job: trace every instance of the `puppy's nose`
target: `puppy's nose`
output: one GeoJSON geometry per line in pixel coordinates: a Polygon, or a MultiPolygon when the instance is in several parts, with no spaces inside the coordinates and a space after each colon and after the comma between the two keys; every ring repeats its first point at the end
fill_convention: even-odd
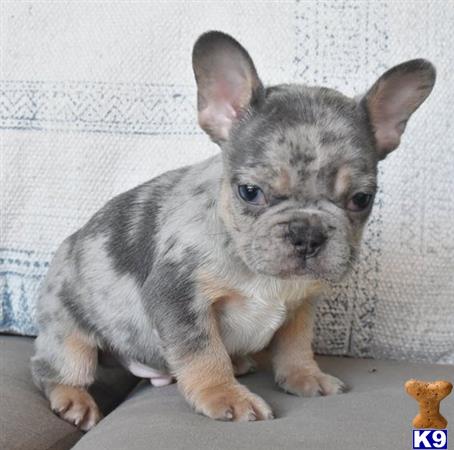
{"type": "Polygon", "coordinates": [[[305,257],[312,257],[316,255],[327,238],[321,226],[315,226],[308,221],[304,220],[291,221],[288,226],[289,230],[289,237],[290,241],[295,247],[298,253],[299,253],[305,257]]]}

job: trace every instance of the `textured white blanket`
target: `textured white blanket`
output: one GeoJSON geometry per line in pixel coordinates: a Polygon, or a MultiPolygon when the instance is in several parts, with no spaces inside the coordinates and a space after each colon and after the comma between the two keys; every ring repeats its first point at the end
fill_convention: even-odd
{"type": "Polygon", "coordinates": [[[316,349],[323,353],[412,359],[454,363],[454,133],[453,129],[454,5],[452,1],[248,1],[217,1],[199,2],[112,1],[10,2],[2,4],[0,98],[1,157],[0,330],[32,334],[36,331],[33,316],[37,289],[58,244],[87,220],[109,198],[168,169],[200,160],[218,150],[197,127],[195,115],[195,92],[190,61],[192,43],[201,32],[220,28],[236,37],[249,49],[264,83],[293,82],[328,85],[352,95],[362,93],[387,67],[414,57],[428,57],[438,68],[438,80],[433,94],[411,120],[400,149],[380,166],[380,190],[355,274],[319,305],[316,349]]]}

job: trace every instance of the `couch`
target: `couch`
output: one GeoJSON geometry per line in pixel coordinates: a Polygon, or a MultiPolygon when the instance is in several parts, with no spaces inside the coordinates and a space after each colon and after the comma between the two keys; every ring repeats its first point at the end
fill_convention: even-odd
{"type": "MultiPolygon", "coordinates": [[[[311,450],[352,449],[380,449],[406,450],[412,446],[411,421],[418,411],[417,403],[404,392],[404,382],[410,378],[427,379],[454,379],[454,368],[450,366],[422,364],[354,358],[321,356],[317,359],[322,368],[345,381],[350,390],[343,394],[327,397],[302,398],[286,394],[277,388],[270,373],[260,372],[242,377],[241,381],[265,399],[273,407],[276,417],[273,421],[242,423],[216,422],[193,412],[179,393],[175,384],[158,388],[127,374],[111,363],[100,370],[99,380],[94,387],[93,394],[107,416],[86,435],[52,413],[47,402],[31,382],[29,362],[33,347],[33,339],[25,337],[0,336],[0,448],[6,450],[104,450],[249,449],[304,449],[311,450]]],[[[454,395],[444,400],[440,409],[446,418],[454,423],[454,395]]]]}
{"type": "MultiPolygon", "coordinates": [[[[274,2],[229,1],[167,2],[152,0],[145,2],[6,2],[2,5],[0,97],[0,333],[0,449],[160,449],[295,448],[316,449],[411,448],[411,419],[417,412],[416,402],[403,392],[403,382],[410,377],[454,380],[454,152],[454,126],[451,111],[454,100],[452,85],[454,8],[452,3],[436,0],[417,3],[388,0],[372,2],[318,0],[274,2]],[[190,61],[191,49],[198,34],[216,28],[234,35],[249,51],[265,84],[295,82],[326,85],[353,96],[362,94],[387,68],[411,58],[426,57],[437,66],[437,82],[432,95],[409,122],[400,148],[379,166],[379,189],[358,262],[349,278],[318,303],[315,346],[322,367],[346,381],[351,391],[340,396],[305,399],[290,396],[276,389],[268,372],[245,376],[243,381],[274,407],[277,418],[271,422],[236,424],[214,422],[192,412],[173,385],[156,389],[124,372],[115,362],[104,359],[94,394],[107,417],[86,435],[56,417],[32,383],[28,365],[37,329],[35,320],[37,292],[58,244],[88,220],[108,199],[163,172],[213,155],[218,150],[200,130],[196,120],[196,94],[190,61]]],[[[448,420],[454,421],[454,394],[443,402],[442,409],[448,420]]]]}

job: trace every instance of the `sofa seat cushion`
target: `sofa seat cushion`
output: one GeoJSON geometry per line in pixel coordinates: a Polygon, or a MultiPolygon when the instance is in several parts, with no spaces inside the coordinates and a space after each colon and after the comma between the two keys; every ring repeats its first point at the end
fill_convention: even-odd
{"type": "MultiPolygon", "coordinates": [[[[128,399],[76,444],[75,450],[107,449],[112,450],[167,450],[258,449],[312,449],[316,450],[341,449],[407,449],[412,447],[411,421],[418,411],[418,404],[405,393],[403,385],[408,378],[454,380],[454,366],[417,365],[398,362],[365,360],[335,357],[322,357],[318,359],[323,369],[344,380],[350,387],[350,392],[331,397],[300,398],[283,393],[275,386],[271,373],[258,373],[242,377],[242,382],[264,398],[274,409],[277,418],[271,421],[243,423],[216,422],[193,412],[180,395],[175,385],[157,388],[144,383],[138,386],[128,399]]],[[[454,424],[454,394],[443,401],[441,409],[446,418],[454,424]]]]}
{"type": "Polygon", "coordinates": [[[33,384],[31,377],[29,360],[33,352],[33,339],[29,338],[13,336],[0,336],[0,422],[1,426],[0,441],[0,448],[11,450],[40,450],[49,449],[62,450],[71,448],[83,434],[77,428],[61,420],[50,411],[47,401],[33,384]]]}
{"type": "MultiPolygon", "coordinates": [[[[72,448],[81,437],[83,433],[70,424],[60,419],[51,412],[47,401],[32,382],[30,368],[30,358],[33,352],[33,339],[26,337],[0,335],[0,449],[11,450],[64,450],[72,448]]],[[[100,366],[97,376],[99,379],[93,387],[92,392],[105,415],[121,402],[137,383],[137,379],[128,374],[110,360],[110,367],[100,366]]]]}

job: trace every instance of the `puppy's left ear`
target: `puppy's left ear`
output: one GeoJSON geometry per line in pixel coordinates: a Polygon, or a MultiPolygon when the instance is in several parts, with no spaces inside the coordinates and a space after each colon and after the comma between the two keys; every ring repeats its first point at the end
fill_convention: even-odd
{"type": "Polygon", "coordinates": [[[384,158],[400,144],[400,140],[410,117],[425,100],[431,92],[435,82],[436,74],[435,68],[429,61],[422,59],[416,59],[401,64],[394,67],[381,76],[360,102],[366,108],[369,120],[375,139],[376,148],[380,159],[384,158]]]}
{"type": "Polygon", "coordinates": [[[193,54],[193,67],[198,89],[198,119],[200,125],[213,141],[219,143],[228,139],[230,130],[233,125],[246,111],[251,105],[260,100],[264,93],[264,89],[255,69],[252,59],[244,48],[234,39],[229,35],[216,31],[212,31],[201,35],[194,45],[193,54]]]}

